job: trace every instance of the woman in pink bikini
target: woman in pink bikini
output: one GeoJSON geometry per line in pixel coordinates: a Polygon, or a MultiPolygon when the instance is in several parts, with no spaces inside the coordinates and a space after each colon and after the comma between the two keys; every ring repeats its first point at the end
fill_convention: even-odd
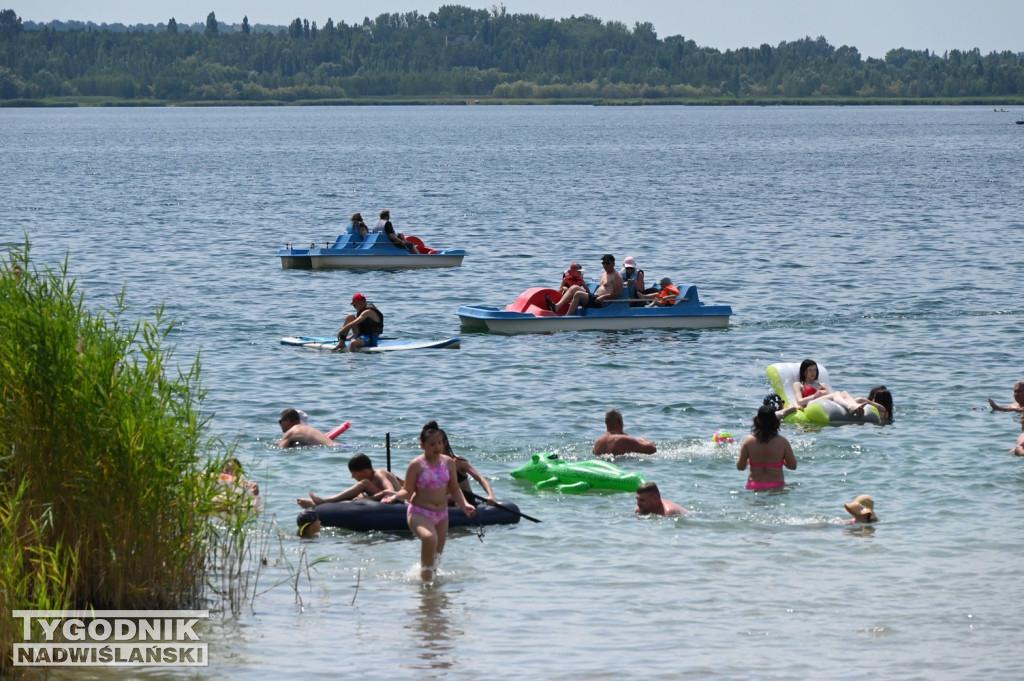
{"type": "Polygon", "coordinates": [[[434,420],[423,426],[420,437],[420,444],[425,453],[409,463],[403,489],[382,498],[384,502],[408,500],[407,522],[410,529],[421,541],[421,577],[425,582],[434,578],[436,565],[444,549],[448,527],[448,494],[452,495],[469,517],[475,513],[475,508],[467,502],[458,483],[454,460],[445,456],[444,437],[434,420]]]}
{"type": "Polygon", "coordinates": [[[787,439],[779,434],[780,423],[772,406],[762,405],[753,420],[751,434],[746,436],[740,446],[739,457],[736,465],[738,470],[746,470],[749,464],[750,470],[746,487],[752,490],[770,489],[784,486],[783,466],[794,471],[798,466],[791,446],[787,439]]]}

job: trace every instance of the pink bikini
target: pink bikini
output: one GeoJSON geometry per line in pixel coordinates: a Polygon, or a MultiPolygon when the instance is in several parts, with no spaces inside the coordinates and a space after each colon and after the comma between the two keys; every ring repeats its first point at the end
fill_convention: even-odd
{"type": "MultiPolygon", "coordinates": [[[[777,488],[785,485],[785,481],[780,481],[764,482],[748,480],[746,485],[746,489],[751,490],[759,490],[777,488]]],[[[772,468],[782,469],[784,465],[784,460],[781,460],[774,464],[755,464],[752,462],[748,463],[751,469],[760,468],[764,470],[772,468]]]]}
{"type": "Polygon", "coordinates": [[[782,487],[786,484],[782,481],[774,482],[764,482],[748,481],[746,485],[746,489],[751,490],[761,490],[782,487]]]}
{"type": "MultiPolygon", "coordinates": [[[[418,477],[417,486],[426,489],[438,489],[447,487],[450,478],[447,463],[443,457],[438,465],[430,466],[423,455],[417,458],[421,463],[421,470],[418,477]]],[[[427,509],[410,503],[407,508],[407,519],[414,514],[425,515],[435,526],[449,519],[447,506],[441,510],[427,509]]]]}

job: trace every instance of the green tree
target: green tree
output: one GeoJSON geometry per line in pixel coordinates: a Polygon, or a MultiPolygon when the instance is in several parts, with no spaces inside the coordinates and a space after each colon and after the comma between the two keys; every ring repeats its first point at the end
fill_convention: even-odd
{"type": "Polygon", "coordinates": [[[9,69],[4,67],[0,67],[0,98],[5,99],[15,99],[21,97],[26,87],[24,81],[9,69]]]}
{"type": "Polygon", "coordinates": [[[205,31],[205,35],[210,36],[214,36],[218,35],[219,31],[218,23],[214,12],[211,11],[207,17],[205,31]]]}
{"type": "Polygon", "coordinates": [[[23,29],[22,21],[13,10],[5,9],[0,12],[0,39],[10,39],[21,33],[23,29]]]}
{"type": "Polygon", "coordinates": [[[106,93],[110,96],[156,97],[172,101],[193,98],[282,100],[332,98],[344,90],[352,97],[401,95],[486,94],[530,91],[535,97],[800,97],[1019,96],[1024,93],[1024,58],[1019,54],[952,51],[946,55],[896,48],[883,59],[864,59],[853,46],[833,47],[822,37],[722,51],[700,46],[680,35],[659,39],[650,22],[637,22],[632,29],[620,22],[605,22],[591,15],[554,20],[531,14],[509,14],[504,7],[481,10],[446,4],[433,13],[385,13],[352,26],[328,20],[318,31],[318,23],[298,16],[283,31],[254,33],[245,16],[238,31],[221,31],[212,11],[204,34],[178,30],[173,17],[162,32],[119,32],[82,25],[53,23],[41,30],[24,30],[13,11],[0,12],[0,69],[0,97],[7,99],[66,94],[106,93]]]}

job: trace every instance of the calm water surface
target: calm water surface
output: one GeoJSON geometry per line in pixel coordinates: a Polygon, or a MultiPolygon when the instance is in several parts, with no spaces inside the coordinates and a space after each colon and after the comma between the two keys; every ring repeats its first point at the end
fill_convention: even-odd
{"type": "MultiPolygon", "coordinates": [[[[1022,129],[988,108],[780,108],[403,107],[383,108],[0,110],[0,238],[15,245],[29,236],[37,263],[68,263],[93,308],[110,304],[124,285],[135,313],[149,316],[161,302],[178,321],[175,355],[186,365],[201,350],[212,434],[232,440],[269,501],[258,544],[267,555],[251,610],[236,620],[216,618],[206,635],[213,663],[198,676],[224,678],[484,678],[860,678],[867,669],[886,679],[1018,678],[1024,585],[1016,577],[1024,543],[1023,462],[1007,454],[1021,429],[1011,415],[989,413],[985,397],[1009,403],[1012,383],[1024,378],[1018,260],[1024,251],[1022,129]],[[562,270],[576,260],[596,279],[603,252],[635,256],[649,277],[696,283],[705,302],[732,304],[736,315],[727,331],[658,331],[511,337],[464,333],[461,350],[347,357],[279,346],[283,335],[334,333],[358,290],[385,309],[389,335],[425,339],[459,335],[456,306],[471,302],[504,305],[529,285],[557,283],[562,270]],[[452,534],[438,585],[424,588],[414,576],[419,546],[406,536],[327,531],[316,542],[293,539],[296,496],[340,490],[350,482],[344,462],[358,450],[384,465],[384,433],[391,433],[393,466],[401,471],[416,453],[419,427],[436,418],[499,493],[544,522],[452,534]],[[879,382],[892,389],[898,408],[895,425],[786,431],[800,463],[783,492],[752,494],[735,468],[736,446],[714,447],[710,436],[722,427],[742,436],[768,387],[765,366],[807,357],[827,365],[835,386],[862,395],[879,382]],[[683,519],[636,519],[630,494],[562,496],[513,481],[508,473],[535,452],[584,460],[610,406],[623,410],[627,430],[658,442],[658,455],[620,462],[659,483],[664,496],[698,512],[683,519]],[[356,209],[369,216],[387,207],[397,227],[436,246],[468,249],[463,268],[436,272],[303,272],[280,270],[276,248],[331,240],[356,209]],[[288,406],[304,409],[322,430],[351,419],[340,450],[279,451],[276,414],[288,406]],[[883,522],[868,528],[844,527],[842,503],[872,493],[883,522]]],[[[178,670],[153,670],[148,678],[187,676],[178,670]]],[[[96,678],[138,676],[96,669],[96,678]]]]}

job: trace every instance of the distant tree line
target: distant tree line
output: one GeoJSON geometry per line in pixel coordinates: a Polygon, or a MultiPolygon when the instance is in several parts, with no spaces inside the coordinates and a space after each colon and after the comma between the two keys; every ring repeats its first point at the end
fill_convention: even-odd
{"type": "Polygon", "coordinates": [[[508,14],[502,5],[485,11],[450,4],[425,16],[417,12],[386,14],[353,25],[296,18],[288,27],[251,26],[246,16],[240,24],[223,25],[211,11],[205,24],[179,25],[172,17],[166,24],[128,27],[64,22],[25,25],[13,10],[0,10],[0,100],[38,100],[57,97],[110,97],[131,100],[239,102],[431,97],[437,96],[564,99],[853,98],[859,99],[1024,97],[1024,53],[951,50],[941,56],[927,50],[892,49],[883,59],[863,58],[854,46],[832,47],[823,36],[722,52],[677,35],[659,39],[650,23],[605,22],[590,15],[554,20],[531,14],[508,14]]]}

